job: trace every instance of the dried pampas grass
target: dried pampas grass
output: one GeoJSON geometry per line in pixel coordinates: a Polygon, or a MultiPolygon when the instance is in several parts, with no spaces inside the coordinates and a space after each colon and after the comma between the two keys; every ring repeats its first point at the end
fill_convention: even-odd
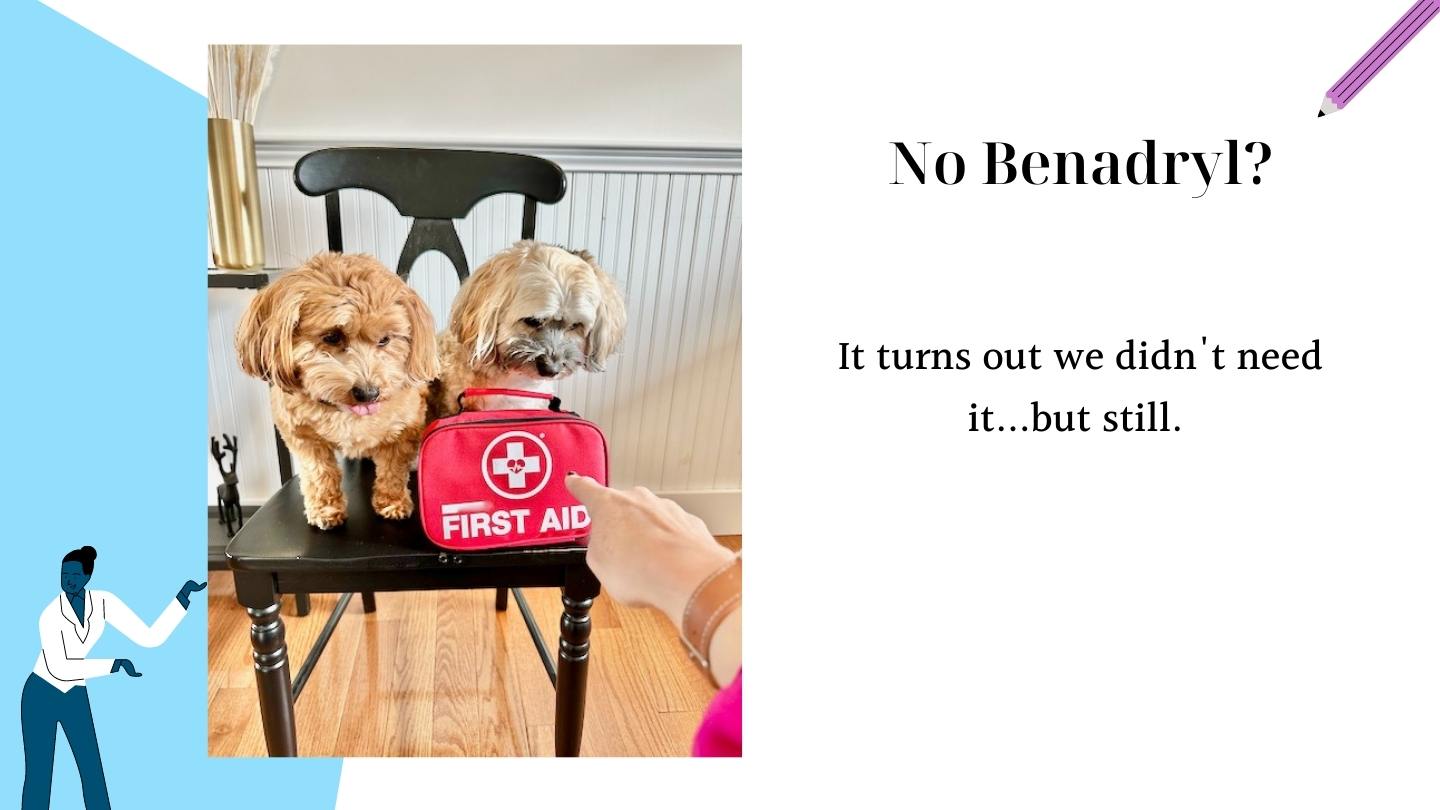
{"type": "Polygon", "coordinates": [[[234,119],[253,124],[258,110],[260,99],[270,78],[278,46],[262,45],[209,45],[209,117],[234,119]]]}

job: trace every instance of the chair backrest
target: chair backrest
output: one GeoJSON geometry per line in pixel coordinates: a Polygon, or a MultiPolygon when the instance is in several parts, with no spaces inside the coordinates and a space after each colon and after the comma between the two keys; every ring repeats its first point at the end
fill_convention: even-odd
{"type": "Polygon", "coordinates": [[[453,221],[464,218],[479,201],[496,194],[515,193],[525,196],[521,239],[534,239],[537,203],[553,204],[564,198],[567,179],[558,165],[543,158],[509,153],[439,149],[347,147],[323,149],[306,154],[295,164],[294,181],[299,191],[310,196],[325,195],[328,249],[342,251],[343,240],[338,192],[342,189],[366,189],[386,197],[403,216],[414,218],[395,271],[406,280],[417,257],[430,250],[437,250],[449,258],[462,282],[467,278],[470,268],[453,221]]]}

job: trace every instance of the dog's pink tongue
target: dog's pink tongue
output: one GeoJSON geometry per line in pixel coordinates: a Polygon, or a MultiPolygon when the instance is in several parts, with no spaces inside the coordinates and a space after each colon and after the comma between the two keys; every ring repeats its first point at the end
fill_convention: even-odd
{"type": "Polygon", "coordinates": [[[349,408],[355,415],[365,416],[374,414],[379,409],[379,403],[373,402],[350,405],[349,408]]]}

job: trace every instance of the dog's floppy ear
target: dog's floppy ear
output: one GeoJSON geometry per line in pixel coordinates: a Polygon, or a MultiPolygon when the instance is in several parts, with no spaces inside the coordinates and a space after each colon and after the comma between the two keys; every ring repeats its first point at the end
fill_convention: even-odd
{"type": "Polygon", "coordinates": [[[501,327],[514,298],[519,264],[529,252],[528,243],[522,242],[495,255],[473,273],[461,287],[452,305],[450,331],[462,345],[470,348],[472,361],[491,363],[496,360],[501,327]]]}
{"type": "Polygon", "coordinates": [[[294,333],[300,321],[304,281],[299,272],[287,275],[261,290],[248,306],[240,321],[236,335],[236,350],[242,370],[249,375],[258,377],[288,392],[297,389],[300,383],[294,359],[293,344],[294,333]]]}
{"type": "Polygon", "coordinates": [[[599,294],[594,323],[587,338],[585,366],[588,371],[603,371],[604,361],[619,348],[626,327],[627,317],[623,296],[611,277],[601,269],[588,251],[571,251],[590,265],[599,294]]]}
{"type": "Polygon", "coordinates": [[[421,297],[402,280],[400,302],[407,314],[410,324],[410,347],[407,362],[407,372],[415,383],[422,384],[439,377],[439,365],[437,353],[435,328],[433,315],[421,297]]]}

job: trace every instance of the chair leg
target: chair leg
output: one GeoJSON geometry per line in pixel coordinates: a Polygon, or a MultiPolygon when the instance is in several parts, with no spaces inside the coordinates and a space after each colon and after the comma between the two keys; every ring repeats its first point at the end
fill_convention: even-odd
{"type": "Polygon", "coordinates": [[[496,590],[495,603],[495,608],[497,612],[507,610],[508,606],[508,602],[509,592],[508,588],[499,588],[496,590]]]}
{"type": "Polygon", "coordinates": [[[269,756],[297,756],[297,746],[290,673],[283,621],[272,581],[268,575],[247,575],[236,573],[237,597],[251,618],[252,655],[263,728],[269,756]]]}
{"type": "Polygon", "coordinates": [[[311,605],[310,594],[306,593],[294,593],[295,605],[295,616],[301,617],[307,616],[311,610],[311,605]]]}
{"type": "Polygon", "coordinates": [[[362,592],[362,602],[364,613],[374,613],[376,610],[375,592],[371,591],[362,592]]]}
{"type": "Polygon", "coordinates": [[[591,627],[590,610],[601,586],[587,567],[579,566],[567,571],[562,597],[563,611],[561,618],[557,669],[555,723],[555,756],[579,756],[582,739],[588,670],[591,627]]]}

